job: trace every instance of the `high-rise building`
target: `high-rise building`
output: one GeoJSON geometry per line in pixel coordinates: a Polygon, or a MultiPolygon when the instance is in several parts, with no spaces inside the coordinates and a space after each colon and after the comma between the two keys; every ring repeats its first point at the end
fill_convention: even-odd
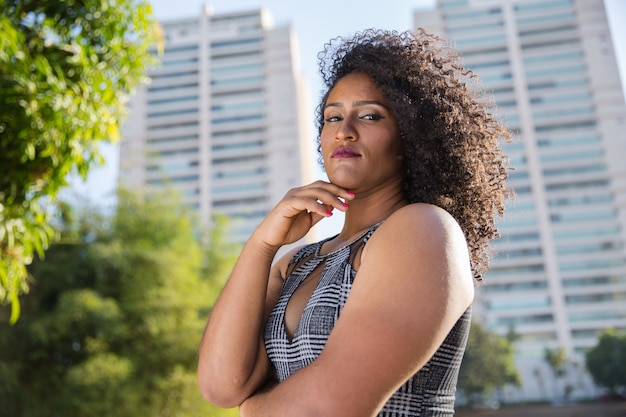
{"type": "Polygon", "coordinates": [[[505,217],[499,224],[502,236],[494,245],[497,254],[492,261],[492,268],[485,276],[486,284],[476,292],[475,318],[502,336],[514,330],[517,364],[523,379],[523,389],[510,391],[508,400],[539,400],[564,395],[587,397],[598,394],[584,367],[584,351],[596,344],[599,333],[608,328],[626,329],[626,107],[603,0],[439,0],[435,10],[414,13],[414,24],[446,37],[460,53],[465,65],[476,73],[493,93],[504,121],[514,133],[514,141],[504,146],[514,168],[509,182],[518,195],[510,203],[505,217]],[[555,384],[553,372],[544,358],[545,350],[564,348],[568,356],[565,376],[555,384]]]}
{"type": "Polygon", "coordinates": [[[228,216],[230,226],[228,237],[232,242],[243,242],[267,213],[290,188],[301,184],[312,176],[312,167],[307,164],[310,149],[307,89],[298,69],[297,50],[290,26],[275,26],[268,11],[264,9],[220,14],[215,14],[207,6],[198,16],[161,22],[165,38],[164,53],[159,57],[162,64],[149,72],[151,83],[143,87],[130,99],[128,120],[124,127],[120,155],[120,185],[126,188],[152,190],[170,187],[180,190],[185,203],[197,209],[202,220],[209,225],[214,214],[228,216]]]}

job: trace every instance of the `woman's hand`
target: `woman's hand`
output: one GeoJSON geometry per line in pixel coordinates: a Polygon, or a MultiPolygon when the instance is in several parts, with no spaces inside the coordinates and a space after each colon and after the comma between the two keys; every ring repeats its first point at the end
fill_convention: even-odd
{"type": "Polygon", "coordinates": [[[355,197],[353,193],[331,183],[319,180],[311,184],[289,190],[283,199],[273,209],[255,231],[253,235],[269,246],[276,247],[295,242],[306,235],[309,230],[322,219],[331,216],[334,208],[345,212],[349,205],[342,200],[351,200],[355,197]]]}

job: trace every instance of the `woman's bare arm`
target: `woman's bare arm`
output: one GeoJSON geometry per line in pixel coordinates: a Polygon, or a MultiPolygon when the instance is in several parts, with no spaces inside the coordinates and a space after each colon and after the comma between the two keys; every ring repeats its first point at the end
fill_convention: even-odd
{"type": "Polygon", "coordinates": [[[208,401],[218,406],[229,408],[238,405],[251,394],[265,381],[270,367],[264,348],[262,327],[268,311],[276,303],[282,282],[278,265],[271,269],[271,265],[274,254],[250,240],[244,247],[228,281],[214,306],[200,346],[198,369],[199,384],[203,395],[208,401]]]}
{"type": "Polygon", "coordinates": [[[354,196],[337,186],[320,180],[312,184],[290,190],[258,227],[245,244],[232,272],[213,309],[200,345],[198,368],[199,385],[203,395],[209,402],[222,407],[233,407],[239,405],[266,381],[270,367],[263,341],[264,326],[270,312],[278,298],[289,256],[284,257],[272,267],[273,260],[280,247],[299,240],[320,220],[330,215],[332,209],[347,210],[338,198],[350,199],[354,196]]]}

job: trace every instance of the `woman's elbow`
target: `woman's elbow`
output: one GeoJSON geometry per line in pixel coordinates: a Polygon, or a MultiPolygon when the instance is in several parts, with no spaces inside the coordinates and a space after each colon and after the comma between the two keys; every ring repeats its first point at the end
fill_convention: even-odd
{"type": "Polygon", "coordinates": [[[217,407],[224,408],[231,408],[239,406],[250,394],[235,383],[228,383],[215,378],[204,377],[199,373],[198,380],[200,391],[204,399],[211,404],[217,407]]]}
{"type": "Polygon", "coordinates": [[[267,379],[269,362],[266,356],[264,361],[262,360],[246,366],[239,364],[232,366],[230,362],[213,358],[209,360],[208,356],[201,355],[198,362],[198,382],[201,394],[208,402],[216,406],[224,408],[230,408],[238,406],[264,384],[267,379]]]}
{"type": "Polygon", "coordinates": [[[244,379],[233,374],[227,370],[213,365],[207,361],[200,360],[198,364],[197,373],[198,383],[200,391],[204,399],[211,404],[221,408],[230,408],[238,406],[250,395],[250,389],[244,379]]]}

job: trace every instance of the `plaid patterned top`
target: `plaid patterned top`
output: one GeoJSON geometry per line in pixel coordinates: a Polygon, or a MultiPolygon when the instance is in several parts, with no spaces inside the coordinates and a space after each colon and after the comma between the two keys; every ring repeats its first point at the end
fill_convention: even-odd
{"type": "MultiPolygon", "coordinates": [[[[323,255],[319,253],[321,246],[329,239],[301,248],[290,262],[281,294],[269,318],[265,332],[265,343],[268,356],[276,370],[278,380],[283,381],[298,370],[311,364],[320,354],[348,298],[356,273],[352,266],[354,258],[381,223],[377,223],[345,247],[323,255]],[[322,268],[320,280],[306,306],[292,338],[288,336],[285,324],[285,312],[289,299],[299,285],[318,268],[322,268]]],[[[382,417],[453,416],[456,385],[459,370],[469,331],[471,308],[467,309],[455,325],[443,343],[427,363],[392,395],[378,415],[382,417]]]]}

